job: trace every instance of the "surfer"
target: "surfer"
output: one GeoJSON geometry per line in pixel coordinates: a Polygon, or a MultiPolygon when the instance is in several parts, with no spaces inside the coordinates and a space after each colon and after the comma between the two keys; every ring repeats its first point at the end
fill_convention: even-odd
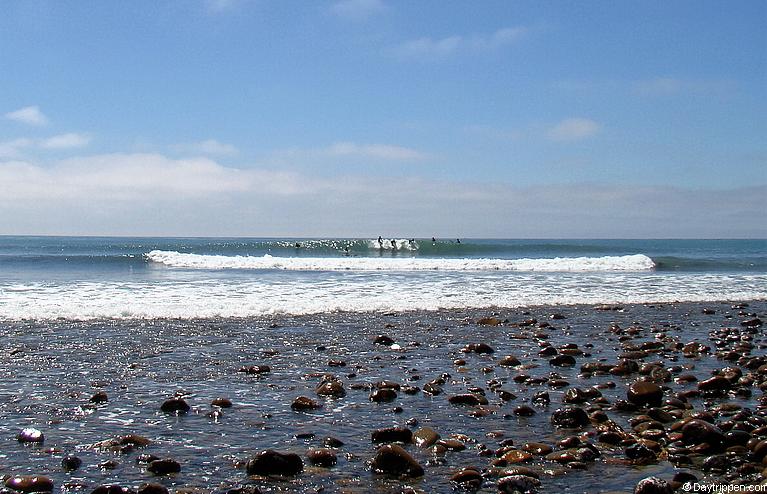
{"type": "Polygon", "coordinates": [[[435,243],[436,242],[436,238],[434,237],[432,237],[432,243],[435,243]]]}
{"type": "Polygon", "coordinates": [[[391,242],[392,250],[397,250],[396,240],[394,239],[392,239],[391,242]]]}
{"type": "Polygon", "coordinates": [[[461,243],[460,239],[456,239],[456,243],[459,244],[461,243]]]}

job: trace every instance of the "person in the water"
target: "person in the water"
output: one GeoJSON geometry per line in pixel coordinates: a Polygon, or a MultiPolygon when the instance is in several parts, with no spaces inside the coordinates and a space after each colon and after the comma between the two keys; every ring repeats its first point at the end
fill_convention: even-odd
{"type": "Polygon", "coordinates": [[[392,250],[397,250],[396,240],[394,239],[392,239],[391,242],[392,250]]]}
{"type": "Polygon", "coordinates": [[[461,243],[460,239],[456,239],[456,243],[459,244],[461,243]]]}

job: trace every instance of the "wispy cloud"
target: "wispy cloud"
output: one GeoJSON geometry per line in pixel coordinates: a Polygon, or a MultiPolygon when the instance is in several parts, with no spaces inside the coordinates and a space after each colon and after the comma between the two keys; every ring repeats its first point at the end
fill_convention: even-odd
{"type": "Polygon", "coordinates": [[[172,146],[173,149],[178,152],[205,155],[224,156],[235,155],[239,152],[237,148],[231,144],[223,143],[214,139],[209,139],[197,142],[180,144],[172,146]]]}
{"type": "Polygon", "coordinates": [[[401,146],[382,144],[362,144],[351,142],[337,142],[325,147],[306,149],[295,148],[277,151],[274,155],[281,161],[303,162],[326,161],[331,159],[342,160],[354,159],[372,161],[391,161],[409,162],[428,159],[430,155],[415,149],[401,146]]]}
{"type": "Polygon", "coordinates": [[[362,21],[382,12],[387,8],[382,0],[339,0],[331,6],[332,13],[342,18],[354,21],[362,21]]]}
{"type": "Polygon", "coordinates": [[[48,119],[41,111],[38,106],[28,106],[4,114],[5,118],[24,124],[36,126],[42,126],[48,124],[48,119]]]}
{"type": "Polygon", "coordinates": [[[436,38],[425,37],[408,41],[392,48],[392,53],[397,57],[403,59],[426,60],[441,60],[460,53],[475,53],[493,50],[511,44],[524,36],[529,32],[528,28],[519,26],[503,28],[489,34],[478,34],[466,36],[462,35],[454,35],[442,38],[436,38]]]}
{"type": "Polygon", "coordinates": [[[734,82],[727,80],[717,80],[689,79],[674,77],[657,77],[653,78],[634,82],[631,87],[635,93],[645,96],[660,96],[680,94],[703,94],[726,93],[730,91],[734,86],[734,82]]]}
{"type": "Polygon", "coordinates": [[[547,130],[547,138],[556,141],[573,141],[582,140],[593,136],[601,130],[601,125],[595,121],[587,118],[568,118],[559,122],[547,130]]]}
{"type": "Polygon", "coordinates": [[[541,187],[519,187],[506,183],[474,183],[411,177],[386,179],[349,175],[321,179],[303,174],[264,169],[227,167],[207,158],[174,159],[158,154],[109,154],[74,158],[48,163],[13,161],[0,162],[0,180],[5,190],[0,196],[0,217],[5,218],[0,233],[36,232],[55,233],[198,235],[239,235],[252,234],[357,236],[392,231],[407,236],[452,235],[490,237],[702,237],[763,237],[767,234],[758,203],[767,191],[765,186],[715,190],[697,190],[675,187],[579,184],[546,187],[547,201],[540,201],[541,187]],[[499,215],[498,211],[515,211],[515,215],[499,215]],[[723,200],[711,202],[712,195],[723,200]]]}
{"type": "Polygon", "coordinates": [[[85,147],[89,144],[92,138],[89,134],[67,133],[39,139],[21,138],[0,142],[0,158],[18,158],[22,156],[25,151],[37,149],[56,150],[72,149],[85,147]]]}
{"type": "Polygon", "coordinates": [[[46,149],[64,149],[81,148],[87,146],[91,141],[91,136],[86,134],[70,133],[62,134],[43,139],[39,141],[39,146],[46,149]]]}

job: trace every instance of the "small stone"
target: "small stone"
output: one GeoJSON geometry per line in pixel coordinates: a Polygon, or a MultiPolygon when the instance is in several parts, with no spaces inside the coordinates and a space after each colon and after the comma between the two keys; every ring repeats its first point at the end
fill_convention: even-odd
{"type": "Polygon", "coordinates": [[[560,354],[549,360],[549,364],[553,366],[564,367],[572,367],[576,365],[576,360],[573,356],[569,355],[560,354]]]}
{"type": "Polygon", "coordinates": [[[488,345],[484,343],[474,343],[468,344],[462,349],[462,352],[466,353],[489,354],[494,353],[494,349],[488,345]]]}
{"type": "Polygon", "coordinates": [[[412,438],[414,444],[419,447],[424,448],[428,448],[439,440],[440,436],[438,433],[431,428],[427,427],[423,427],[414,432],[412,438]]]}
{"type": "Polygon", "coordinates": [[[33,428],[23,428],[17,436],[17,440],[22,443],[27,443],[42,444],[44,441],[44,434],[40,430],[33,428]]]}
{"type": "Polygon", "coordinates": [[[62,462],[62,468],[66,471],[73,471],[78,469],[82,464],[82,460],[75,456],[70,456],[63,457],[62,462]]]}
{"type": "Polygon", "coordinates": [[[673,490],[669,484],[664,480],[657,477],[650,477],[639,481],[636,485],[633,492],[635,494],[673,494],[673,490]]]}
{"type": "Polygon", "coordinates": [[[310,450],[307,454],[307,457],[312,465],[329,468],[337,464],[337,457],[335,453],[330,449],[324,448],[310,450]]]}
{"type": "Polygon", "coordinates": [[[303,470],[303,462],[297,454],[289,453],[282,453],[272,450],[266,450],[259,453],[247,463],[246,468],[248,475],[264,475],[287,476],[293,476],[299,473],[303,470]]]}
{"type": "Polygon", "coordinates": [[[371,435],[371,441],[374,443],[384,443],[397,442],[408,443],[412,442],[413,434],[410,429],[404,428],[393,427],[391,428],[385,428],[374,431],[371,435]]]}
{"type": "Polygon", "coordinates": [[[339,398],[346,396],[346,392],[341,381],[334,379],[325,379],[318,385],[315,391],[319,396],[329,396],[339,398]]]}
{"type": "Polygon", "coordinates": [[[237,371],[243,373],[250,375],[257,375],[269,373],[271,372],[270,366],[266,365],[254,365],[250,366],[243,366],[237,371]]]}
{"type": "Polygon", "coordinates": [[[52,492],[54,488],[53,481],[47,477],[34,475],[20,475],[18,476],[11,476],[6,479],[4,483],[5,487],[12,489],[21,493],[31,493],[52,492]]]}
{"type": "Polygon", "coordinates": [[[499,361],[499,365],[511,367],[520,365],[521,363],[518,358],[510,355],[503,358],[499,361]]]}
{"type": "Polygon", "coordinates": [[[662,404],[663,396],[663,390],[656,384],[643,381],[637,381],[628,386],[627,397],[628,401],[639,406],[657,407],[662,404]]]}
{"type": "Polygon", "coordinates": [[[371,463],[372,470],[377,473],[394,475],[400,477],[419,477],[424,475],[423,467],[408,453],[402,447],[392,444],[388,444],[379,448],[371,463]]]}
{"type": "Polygon", "coordinates": [[[298,411],[314,410],[322,407],[322,405],[314,400],[310,398],[303,396],[295,398],[291,405],[291,409],[298,411]]]}
{"type": "Polygon", "coordinates": [[[137,494],[168,494],[169,490],[164,486],[160,484],[154,483],[144,483],[137,489],[137,494]]]}
{"type": "Polygon", "coordinates": [[[397,397],[397,394],[395,390],[390,388],[383,388],[374,390],[369,397],[370,401],[378,403],[394,401],[397,397]]]}
{"type": "Polygon", "coordinates": [[[532,408],[528,406],[524,405],[520,405],[515,408],[513,412],[515,415],[527,417],[532,416],[536,414],[536,411],[532,408]]]}
{"type": "Polygon", "coordinates": [[[222,397],[218,397],[211,402],[211,405],[214,406],[222,408],[231,408],[233,404],[231,400],[227,398],[222,397]]]}
{"type": "Polygon", "coordinates": [[[448,401],[452,404],[457,405],[470,405],[468,406],[487,405],[488,401],[484,396],[467,393],[449,397],[448,401]]]}
{"type": "Polygon", "coordinates": [[[538,492],[537,488],[540,483],[540,481],[534,478],[523,475],[512,475],[500,478],[497,485],[499,494],[534,494],[538,492]]]}
{"type": "Polygon", "coordinates": [[[450,481],[468,489],[478,489],[481,487],[483,480],[480,472],[473,468],[464,468],[450,476],[450,481]]]}
{"type": "Polygon", "coordinates": [[[551,417],[551,423],[557,427],[572,428],[579,428],[588,425],[590,422],[588,415],[583,409],[576,407],[568,407],[556,410],[551,417]]]}
{"type": "Polygon", "coordinates": [[[184,414],[188,413],[191,408],[186,402],[183,398],[178,397],[174,397],[167,400],[161,405],[161,411],[165,413],[172,414],[184,414]]]}
{"type": "Polygon", "coordinates": [[[176,461],[168,458],[169,459],[163,459],[155,460],[149,463],[147,467],[148,471],[156,475],[166,475],[180,472],[181,468],[180,464],[176,461]]]}
{"type": "Polygon", "coordinates": [[[374,340],[374,344],[382,345],[386,346],[390,346],[396,342],[390,337],[386,335],[378,335],[374,340]]]}
{"type": "Polygon", "coordinates": [[[102,391],[98,391],[98,392],[91,396],[90,400],[88,400],[92,403],[99,404],[108,402],[108,396],[106,392],[102,391]]]}

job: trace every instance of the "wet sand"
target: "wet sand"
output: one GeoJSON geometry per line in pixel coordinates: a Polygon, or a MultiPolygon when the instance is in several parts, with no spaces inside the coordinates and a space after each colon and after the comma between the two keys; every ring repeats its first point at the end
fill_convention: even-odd
{"type": "Polygon", "coordinates": [[[767,428],[767,362],[763,320],[767,319],[766,301],[724,302],[606,306],[571,306],[378,314],[348,313],[239,319],[167,320],[30,321],[0,323],[4,346],[0,361],[0,473],[9,476],[43,475],[62,492],[93,492],[98,486],[114,484],[150,492],[224,492],[238,487],[269,492],[446,492],[458,487],[487,492],[529,488],[531,492],[632,492],[641,479],[655,475],[677,488],[686,471],[703,482],[758,484],[764,481],[767,428]],[[256,455],[267,449],[298,456],[286,458],[256,455]],[[34,433],[18,436],[27,427],[43,433],[42,443],[34,433]],[[174,461],[150,463],[151,456],[174,461]],[[392,439],[403,449],[384,446],[392,439]],[[637,381],[650,383],[628,388],[637,381]]]}

